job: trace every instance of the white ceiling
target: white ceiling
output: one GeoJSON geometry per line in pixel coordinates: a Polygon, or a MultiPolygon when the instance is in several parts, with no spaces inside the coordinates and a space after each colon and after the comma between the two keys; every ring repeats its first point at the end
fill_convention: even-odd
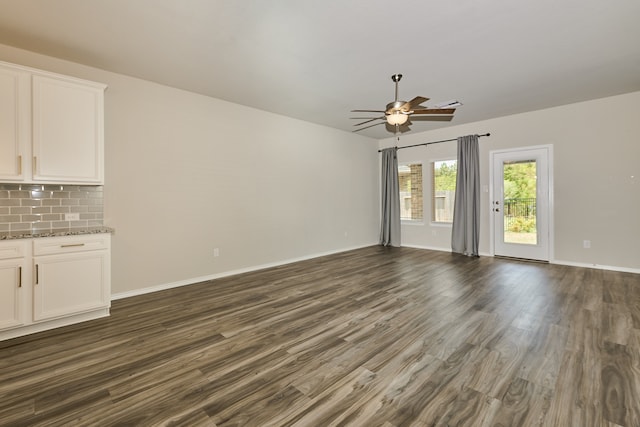
{"type": "MultiPolygon", "coordinates": [[[[640,90],[640,0],[547,0],[525,1],[501,0],[411,0],[395,1],[357,0],[0,0],[0,43],[216,97],[233,102],[348,131],[352,130],[351,109],[381,109],[395,97],[391,74],[402,73],[400,99],[408,100],[419,94],[432,99],[426,105],[458,98],[463,103],[452,122],[413,123],[412,132],[464,123],[640,90]]],[[[383,125],[360,132],[374,138],[391,137],[383,125]]]]}

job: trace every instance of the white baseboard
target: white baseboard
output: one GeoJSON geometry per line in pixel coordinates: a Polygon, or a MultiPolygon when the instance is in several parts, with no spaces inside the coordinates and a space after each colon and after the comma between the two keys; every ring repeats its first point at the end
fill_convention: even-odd
{"type": "Polygon", "coordinates": [[[70,326],[76,324],[109,316],[109,308],[101,308],[99,309],[77,314],[71,316],[44,321],[37,323],[28,324],[24,326],[17,327],[0,332],[0,341],[45,331],[58,328],[65,326],[70,326]]]}
{"type": "Polygon", "coordinates": [[[558,260],[551,260],[550,263],[554,264],[578,267],[585,268],[599,269],[604,270],[608,270],[620,272],[625,272],[629,273],[640,274],[640,269],[616,266],[603,265],[597,264],[584,263],[568,261],[558,260]]]}
{"type": "Polygon", "coordinates": [[[434,247],[430,246],[419,245],[403,244],[402,243],[402,247],[406,247],[410,248],[421,249],[438,251],[447,252],[451,252],[451,248],[434,247]]]}
{"type": "MultiPolygon", "coordinates": [[[[577,267],[597,269],[631,273],[640,274],[640,269],[624,267],[595,264],[575,262],[559,260],[550,260],[549,263],[552,264],[564,265],[577,267]]],[[[434,250],[436,251],[451,252],[451,248],[434,247],[418,245],[402,245],[403,247],[407,247],[419,249],[434,250]]],[[[485,253],[481,252],[479,255],[481,256],[492,257],[493,255],[489,253],[485,253]]]]}
{"type": "Polygon", "coordinates": [[[285,260],[229,271],[203,276],[191,278],[173,282],[117,293],[111,295],[111,301],[145,294],[174,288],[203,282],[216,279],[235,275],[279,266],[320,257],[350,251],[379,244],[375,242],[369,244],[320,253],[313,254],[291,259],[285,260]]]}
{"type": "MultiPolygon", "coordinates": [[[[301,257],[229,271],[162,284],[144,288],[113,294],[110,300],[116,300],[145,294],[159,291],[193,284],[230,276],[288,264],[334,254],[376,245],[379,243],[377,241],[369,244],[320,253],[313,254],[301,257]]],[[[553,260],[549,263],[554,264],[588,268],[607,270],[640,274],[640,269],[612,266],[574,262],[558,260],[553,260]]],[[[437,247],[418,245],[401,245],[404,247],[445,252],[451,252],[450,248],[437,247]]],[[[480,256],[492,257],[492,254],[480,252],[480,256]]]]}
{"type": "MultiPolygon", "coordinates": [[[[437,247],[418,245],[410,245],[404,244],[401,246],[406,247],[418,249],[422,249],[438,251],[447,252],[452,252],[451,248],[437,247]]],[[[480,251],[479,256],[492,256],[492,255],[488,253],[481,252],[480,251]]]]}

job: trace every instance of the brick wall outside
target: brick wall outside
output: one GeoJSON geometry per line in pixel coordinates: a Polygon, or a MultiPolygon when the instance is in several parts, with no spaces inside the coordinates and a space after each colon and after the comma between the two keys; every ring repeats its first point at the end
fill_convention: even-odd
{"type": "MultiPolygon", "coordinates": [[[[399,173],[399,187],[401,196],[405,195],[408,197],[408,193],[410,193],[411,200],[410,217],[412,219],[419,220],[423,219],[423,187],[422,164],[411,164],[406,166],[410,169],[408,172],[399,173]]],[[[403,211],[404,206],[401,206],[401,211],[405,213],[403,215],[408,216],[409,212],[403,211]]],[[[402,199],[400,203],[404,203],[402,199]]]]}
{"type": "Polygon", "coordinates": [[[411,210],[413,219],[423,219],[423,189],[422,164],[410,164],[411,174],[411,210]]]}

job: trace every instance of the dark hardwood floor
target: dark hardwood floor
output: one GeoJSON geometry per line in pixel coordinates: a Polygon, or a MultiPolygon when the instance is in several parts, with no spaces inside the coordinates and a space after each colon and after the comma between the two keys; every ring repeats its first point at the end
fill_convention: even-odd
{"type": "Polygon", "coordinates": [[[491,258],[468,258],[447,253],[406,248],[371,247],[279,267],[117,301],[113,305],[111,317],[0,343],[0,424],[8,426],[147,426],[164,425],[187,426],[410,426],[640,426],[640,275],[491,258]]]}

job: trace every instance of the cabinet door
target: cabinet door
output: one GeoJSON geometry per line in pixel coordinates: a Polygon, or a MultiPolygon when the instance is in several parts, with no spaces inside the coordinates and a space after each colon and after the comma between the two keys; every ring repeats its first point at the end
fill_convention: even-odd
{"type": "Polygon", "coordinates": [[[34,285],[33,289],[34,305],[34,321],[38,321],[57,318],[102,308],[109,307],[110,299],[108,286],[109,282],[109,256],[107,251],[101,250],[57,255],[43,256],[34,258],[34,285]]]}
{"type": "Polygon", "coordinates": [[[24,293],[23,272],[25,269],[25,262],[23,257],[18,259],[0,260],[0,330],[23,325],[23,319],[22,310],[24,293]]]}
{"type": "Polygon", "coordinates": [[[18,181],[24,178],[23,173],[24,163],[27,159],[25,149],[29,137],[28,132],[29,109],[28,100],[28,87],[29,75],[21,71],[0,65],[0,180],[18,181]]]}
{"type": "Polygon", "coordinates": [[[103,109],[104,87],[99,85],[90,85],[46,76],[34,75],[33,80],[33,180],[44,182],[103,183],[103,109]]]}

